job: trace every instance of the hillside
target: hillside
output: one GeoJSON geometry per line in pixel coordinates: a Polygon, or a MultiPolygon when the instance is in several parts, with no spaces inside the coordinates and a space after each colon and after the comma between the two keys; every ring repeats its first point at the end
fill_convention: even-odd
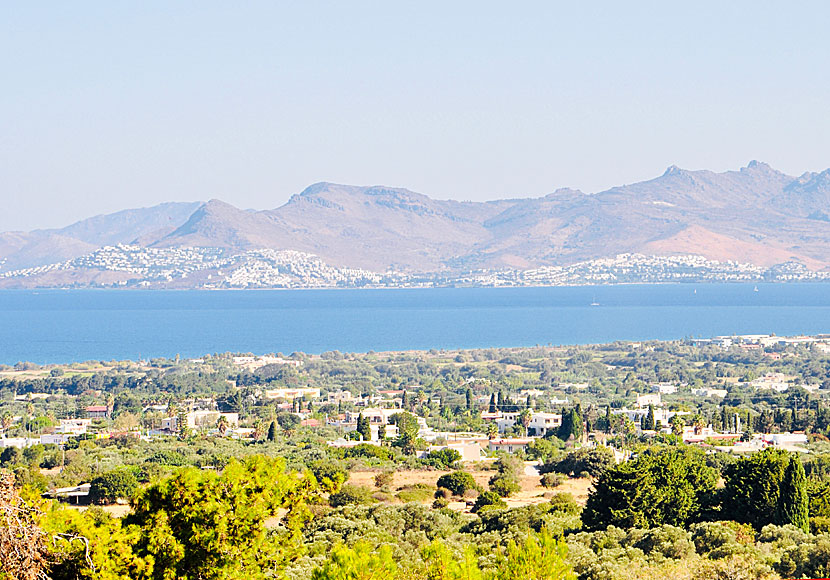
{"type": "Polygon", "coordinates": [[[91,218],[62,229],[0,234],[0,273],[70,260],[105,246],[132,244],[151,249],[219,248],[227,257],[255,250],[292,250],[316,255],[326,263],[342,268],[360,268],[374,272],[455,273],[476,269],[527,269],[566,265],[631,253],[661,256],[697,254],[718,261],[735,261],[764,267],[796,261],[813,270],[825,270],[830,264],[830,170],[792,177],[755,160],[739,170],[720,173],[684,170],[673,166],[654,179],[590,194],[564,188],[542,197],[481,202],[438,200],[401,188],[377,186],[363,187],[323,183],[312,185],[278,208],[258,211],[242,210],[218,199],[203,203],[174,203],[91,218]]]}

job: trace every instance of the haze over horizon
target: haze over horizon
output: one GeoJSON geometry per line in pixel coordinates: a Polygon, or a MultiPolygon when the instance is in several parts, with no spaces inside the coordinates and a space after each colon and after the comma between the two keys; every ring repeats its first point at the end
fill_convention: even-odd
{"type": "Polygon", "coordinates": [[[758,159],[793,176],[830,167],[830,118],[825,113],[830,81],[821,71],[828,69],[830,5],[809,1],[783,11],[771,4],[703,2],[679,7],[659,3],[564,5],[534,2],[510,9],[493,2],[396,4],[319,2],[289,5],[255,2],[232,7],[213,2],[169,4],[149,2],[138,5],[104,3],[81,5],[8,5],[0,29],[8,89],[0,98],[0,126],[3,130],[0,182],[6,204],[0,216],[0,231],[61,227],[88,216],[171,201],[222,199],[240,208],[276,208],[314,182],[401,186],[440,199],[476,200],[540,196],[566,186],[589,193],[653,178],[671,165],[722,172],[758,159]]]}

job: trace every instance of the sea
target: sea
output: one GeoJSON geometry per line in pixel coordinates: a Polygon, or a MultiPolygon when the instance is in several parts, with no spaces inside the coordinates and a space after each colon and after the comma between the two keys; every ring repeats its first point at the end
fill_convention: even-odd
{"type": "Polygon", "coordinates": [[[830,333],[830,284],[794,283],[770,284],[708,284],[620,285],[565,287],[194,291],[129,290],[0,290],[0,365],[26,361],[41,364],[104,360],[133,360],[179,356],[189,358],[224,352],[264,354],[302,352],[313,354],[328,351],[355,352],[562,345],[710,337],[741,334],[792,335],[830,333]]]}

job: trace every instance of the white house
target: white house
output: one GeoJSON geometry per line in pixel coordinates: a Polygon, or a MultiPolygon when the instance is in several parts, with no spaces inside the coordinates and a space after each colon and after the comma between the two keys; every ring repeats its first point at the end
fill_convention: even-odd
{"type": "Polygon", "coordinates": [[[504,438],[506,439],[491,439],[488,444],[489,451],[503,451],[509,453],[526,450],[527,446],[534,440],[531,439],[504,438]]]}
{"type": "MultiPolygon", "coordinates": [[[[192,429],[204,427],[209,428],[215,428],[220,417],[225,417],[228,422],[230,427],[238,426],[239,420],[238,413],[221,413],[218,411],[200,410],[188,412],[186,416],[186,423],[187,427],[192,429]]],[[[162,418],[161,425],[161,430],[178,431],[178,416],[162,418]]]]}

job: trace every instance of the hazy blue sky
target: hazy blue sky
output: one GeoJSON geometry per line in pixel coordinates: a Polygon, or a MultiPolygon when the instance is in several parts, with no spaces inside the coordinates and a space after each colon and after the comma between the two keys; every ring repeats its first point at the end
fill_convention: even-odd
{"type": "Polygon", "coordinates": [[[220,198],[240,207],[273,208],[315,181],[403,186],[439,198],[474,199],[539,196],[565,186],[592,192],[657,176],[669,165],[726,170],[756,158],[793,174],[830,167],[830,3],[824,2],[458,2],[312,2],[106,2],[6,2],[0,9],[0,49],[3,79],[0,94],[0,230],[61,226],[90,215],[173,200],[220,198]]]}

